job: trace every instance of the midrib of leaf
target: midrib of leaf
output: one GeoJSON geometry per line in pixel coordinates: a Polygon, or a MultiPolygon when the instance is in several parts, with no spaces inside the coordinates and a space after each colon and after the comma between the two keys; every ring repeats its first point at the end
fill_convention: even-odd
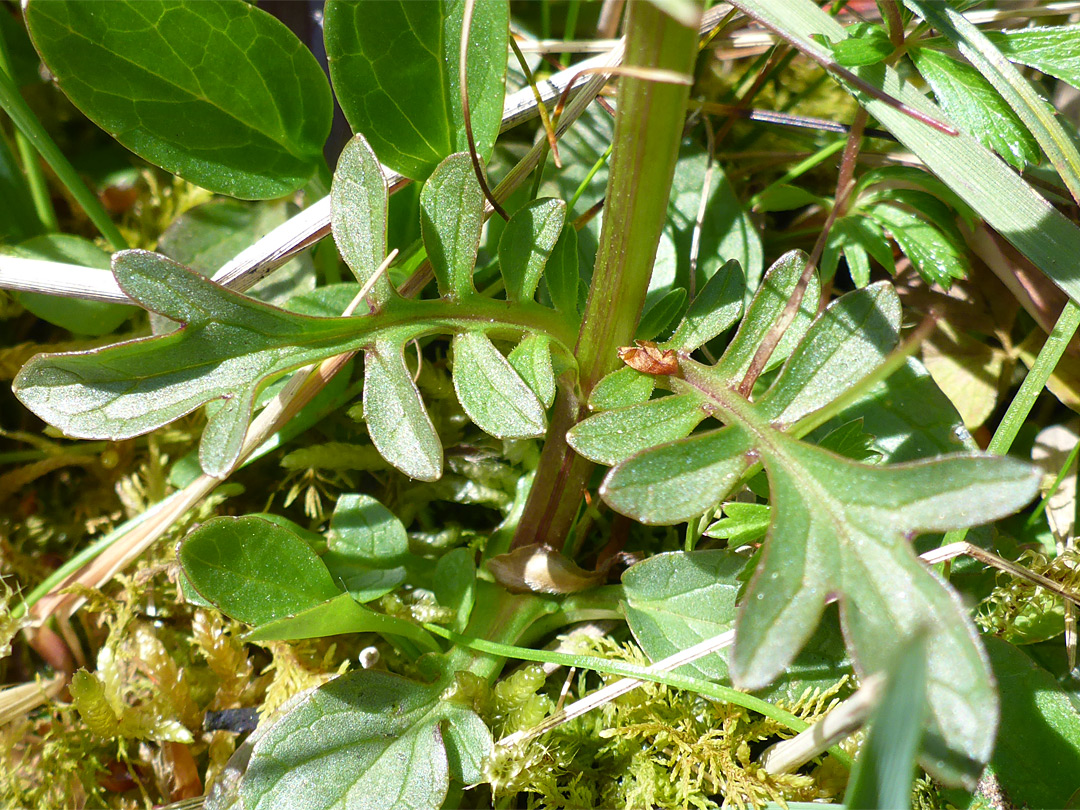
{"type": "MultiPolygon", "coordinates": [[[[177,84],[165,76],[154,73],[146,67],[136,62],[116,51],[111,51],[112,55],[151,77],[164,82],[187,96],[192,100],[203,102],[219,110],[232,120],[236,122],[247,132],[255,132],[262,136],[267,134],[255,128],[229,110],[213,102],[210,98],[195,93],[189,89],[177,84]]],[[[275,112],[278,123],[277,131],[269,139],[286,150],[292,157],[303,158],[303,154],[298,154],[288,148],[287,134],[280,116],[280,111],[274,104],[275,112]]],[[[97,48],[102,46],[69,26],[56,20],[56,18],[50,18],[54,23],[97,48]]],[[[218,34],[223,33],[215,29],[218,34]]]]}

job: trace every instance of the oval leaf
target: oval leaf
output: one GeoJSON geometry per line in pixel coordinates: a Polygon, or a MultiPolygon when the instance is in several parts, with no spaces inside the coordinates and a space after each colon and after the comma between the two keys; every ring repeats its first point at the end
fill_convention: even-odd
{"type": "MultiPolygon", "coordinates": [[[[357,2],[350,0],[329,0],[325,7],[325,38],[331,76],[340,105],[352,129],[366,136],[383,163],[409,178],[425,179],[445,156],[468,149],[461,103],[459,62],[464,0],[357,2]]],[[[487,163],[501,125],[508,41],[509,6],[506,0],[491,0],[476,4],[470,29],[467,77],[473,135],[482,161],[487,163]]]]}
{"type": "Polygon", "coordinates": [[[485,334],[478,332],[468,332],[455,336],[453,343],[453,381],[459,400],[470,419],[485,432],[497,438],[528,438],[542,436],[546,428],[546,414],[537,396],[496,348],[485,334]]]}
{"type": "Polygon", "coordinates": [[[249,517],[239,518],[221,517],[213,519],[191,533],[178,548],[178,557],[188,579],[200,595],[231,617],[250,624],[261,624],[311,608],[340,594],[325,566],[309,545],[288,529],[259,518],[249,517]]]}
{"type": "Polygon", "coordinates": [[[567,435],[567,441],[574,450],[590,460],[609,465],[615,464],[642,450],[687,436],[709,413],[701,405],[701,398],[694,394],[682,394],[660,398],[618,409],[603,411],[577,424],[567,435]]]}
{"type": "Polygon", "coordinates": [[[441,477],[443,456],[441,443],[414,382],[405,364],[401,346],[378,342],[374,348],[365,352],[365,375],[363,401],[364,416],[373,442],[381,455],[396,468],[412,478],[427,481],[437,480],[441,477]]]}
{"type": "Polygon", "coordinates": [[[455,154],[445,160],[425,183],[420,195],[421,217],[421,228],[424,244],[442,295],[460,298],[476,294],[472,276],[479,246],[483,221],[484,197],[476,179],[470,158],[465,154],[455,154]]]}
{"type": "Polygon", "coordinates": [[[498,252],[500,267],[506,290],[507,299],[511,301],[532,300],[547,261],[560,236],[565,221],[566,203],[559,199],[548,198],[533,201],[515,213],[507,224],[499,241],[498,252]]]}
{"type": "MultiPolygon", "coordinates": [[[[340,155],[331,188],[331,220],[334,239],[341,255],[362,286],[366,285],[385,259],[388,195],[387,183],[372,149],[361,135],[356,135],[346,146],[340,155]]],[[[383,304],[393,293],[393,288],[384,273],[375,283],[368,297],[377,306],[383,304]]]]}
{"type": "Polygon", "coordinates": [[[28,4],[26,20],[37,50],[67,96],[87,116],[139,156],[212,191],[248,199],[274,198],[293,192],[309,180],[323,160],[322,149],[330,130],[332,111],[330,91],[323,72],[308,48],[273,16],[242,0],[221,0],[211,3],[177,3],[164,0],[53,0],[28,4]]]}
{"type": "Polygon", "coordinates": [[[730,260],[714,273],[692,301],[682,321],[671,336],[661,347],[667,349],[680,349],[687,352],[692,352],[725,331],[736,322],[742,313],[745,281],[741,267],[737,260],[730,260]]]}

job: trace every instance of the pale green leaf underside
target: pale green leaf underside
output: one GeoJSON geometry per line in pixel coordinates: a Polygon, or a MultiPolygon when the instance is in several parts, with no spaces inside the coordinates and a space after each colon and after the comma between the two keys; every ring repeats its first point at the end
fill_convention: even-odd
{"type": "Polygon", "coordinates": [[[441,295],[461,298],[475,295],[472,275],[479,247],[483,220],[484,197],[476,179],[470,158],[467,154],[457,153],[443,161],[423,186],[420,197],[422,237],[441,295]]]}
{"type": "Polygon", "coordinates": [[[484,431],[498,438],[528,438],[543,435],[546,428],[546,413],[537,396],[485,334],[478,332],[464,332],[453,339],[453,382],[462,407],[473,422],[484,431]]]}
{"type": "Polygon", "coordinates": [[[695,393],[664,397],[600,413],[578,424],[567,435],[567,441],[576,452],[595,462],[612,465],[624,460],[642,450],[687,436],[709,414],[695,393]]]}
{"type": "MultiPolygon", "coordinates": [[[[379,164],[371,148],[361,135],[356,135],[346,146],[339,157],[331,188],[331,217],[334,240],[342,257],[361,285],[366,285],[384,260],[386,253],[386,224],[388,201],[388,189],[379,164]]],[[[375,305],[381,305],[395,292],[384,273],[375,283],[369,298],[375,305]]]]}

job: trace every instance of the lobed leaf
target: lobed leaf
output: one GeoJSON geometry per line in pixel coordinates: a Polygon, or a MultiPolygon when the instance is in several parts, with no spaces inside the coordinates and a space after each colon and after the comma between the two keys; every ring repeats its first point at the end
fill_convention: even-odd
{"type": "MultiPolygon", "coordinates": [[[[387,0],[377,3],[330,0],[326,3],[324,31],[331,78],[340,105],[353,131],[364,134],[383,163],[406,177],[422,181],[447,155],[469,149],[461,103],[459,62],[464,0],[442,0],[420,3],[409,0],[387,0]]],[[[504,0],[476,4],[469,33],[467,61],[467,80],[472,128],[482,164],[488,161],[501,126],[508,41],[509,4],[504,0]]]]}
{"type": "Polygon", "coordinates": [[[213,3],[178,3],[165,0],[52,0],[28,4],[25,18],[35,46],[63,91],[89,118],[145,160],[215,192],[248,199],[275,198],[295,191],[309,180],[323,161],[322,149],[331,127],[332,101],[324,73],[307,47],[272,15],[242,0],[223,0],[213,3]]]}
{"type": "Polygon", "coordinates": [[[82,438],[130,438],[162,426],[213,400],[223,400],[225,404],[210,416],[200,447],[200,462],[207,474],[223,476],[238,456],[257,392],[268,381],[302,365],[354,347],[357,328],[352,319],[324,319],[295,315],[229,291],[163,257],[143,251],[126,251],[113,255],[113,273],[126,293],[145,307],[184,324],[184,328],[162,337],[135,340],[96,350],[58,355],[39,355],[24,367],[13,383],[17,395],[28,408],[69,435],[82,438]]]}
{"type": "MultiPolygon", "coordinates": [[[[356,135],[345,147],[339,157],[331,188],[331,221],[334,240],[342,257],[361,285],[367,285],[386,257],[386,227],[388,203],[388,191],[386,181],[374,152],[362,135],[356,135]]],[[[384,273],[376,282],[368,296],[375,309],[384,304],[396,292],[384,273]]]]}
{"type": "Polygon", "coordinates": [[[1050,27],[1033,27],[1000,32],[986,32],[985,36],[1011,61],[1029,66],[1076,87],[1080,87],[1080,25],[1073,24],[1050,27]]]}
{"type": "Polygon", "coordinates": [[[628,366],[623,366],[602,378],[593,389],[589,397],[588,404],[589,410],[608,410],[648,401],[655,387],[656,378],[651,375],[646,374],[628,366]]]}

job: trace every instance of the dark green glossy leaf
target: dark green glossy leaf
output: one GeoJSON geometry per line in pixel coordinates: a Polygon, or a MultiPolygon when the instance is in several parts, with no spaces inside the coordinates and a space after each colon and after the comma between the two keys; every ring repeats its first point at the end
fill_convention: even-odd
{"type": "Polygon", "coordinates": [[[482,332],[464,332],[453,339],[453,379],[455,390],[465,412],[478,427],[496,438],[528,438],[543,435],[546,428],[546,413],[536,394],[482,332]]]}
{"type": "Polygon", "coordinates": [[[996,90],[971,66],[927,48],[917,48],[911,54],[917,68],[933,89],[939,103],[954,124],[1006,159],[1011,165],[1021,170],[1028,164],[1038,164],[1041,154],[1037,142],[1017,115],[996,90]]]}
{"type": "Polygon", "coordinates": [[[687,436],[709,414],[702,406],[700,395],[691,393],[664,397],[598,413],[579,423],[567,433],[567,441],[574,450],[590,460],[609,465],[615,464],[642,450],[687,436]]]}
{"type": "Polygon", "coordinates": [[[429,652],[440,653],[441,649],[431,635],[421,627],[404,619],[379,613],[359,603],[348,593],[340,593],[328,600],[302,610],[262,623],[244,637],[248,641],[294,640],[325,637],[344,634],[372,632],[399,636],[410,639],[429,652]]]}
{"type": "Polygon", "coordinates": [[[506,290],[507,299],[511,301],[528,300],[533,298],[548,259],[560,236],[565,221],[566,205],[562,200],[550,198],[534,200],[516,212],[506,226],[499,241],[498,252],[500,267],[506,290]]]}
{"type": "Polygon", "coordinates": [[[331,127],[332,103],[325,76],[309,50],[288,29],[269,14],[242,0],[184,4],[162,0],[60,0],[30,4],[26,21],[37,49],[64,92],[88,117],[141,157],[212,191],[248,199],[277,197],[294,191],[308,181],[322,161],[322,148],[331,127]]]}
{"type": "Polygon", "coordinates": [[[39,72],[40,60],[24,28],[13,14],[0,15],[0,36],[4,41],[8,56],[13,80],[18,87],[41,83],[43,79],[39,72]]]}
{"type": "Polygon", "coordinates": [[[457,703],[440,700],[442,686],[420,684],[388,673],[370,670],[345,674],[304,697],[255,744],[238,792],[244,810],[330,810],[334,808],[440,808],[453,776],[469,784],[480,781],[479,763],[492,747],[491,734],[474,712],[457,703]]]}
{"type": "Polygon", "coordinates": [[[435,481],[441,477],[443,456],[441,443],[410,373],[405,364],[401,344],[387,342],[377,342],[374,348],[365,352],[364,415],[372,441],[381,454],[395,467],[410,477],[425,481],[435,481]]]}
{"type": "Polygon", "coordinates": [[[592,389],[588,403],[590,410],[607,410],[623,407],[648,401],[655,388],[656,377],[641,372],[628,366],[624,366],[607,375],[592,389]]]}
{"type": "MultiPolygon", "coordinates": [[[[331,189],[331,217],[334,239],[340,253],[361,285],[367,285],[386,257],[386,226],[388,202],[388,191],[386,182],[374,153],[362,135],[356,135],[346,146],[339,157],[331,189]]],[[[368,296],[371,302],[377,307],[385,303],[395,292],[385,273],[378,278],[368,296]]]]}
{"type": "Polygon", "coordinates": [[[921,634],[915,636],[899,653],[889,672],[887,686],[871,721],[869,732],[853,768],[843,804],[850,810],[906,810],[910,808],[916,755],[923,732],[923,722],[926,712],[927,653],[925,640],[921,634]]]}
{"type": "Polygon", "coordinates": [[[1052,674],[1036,664],[1018,648],[994,638],[985,638],[985,643],[999,688],[1001,707],[1001,724],[996,746],[989,768],[993,775],[988,784],[997,781],[1014,804],[1046,808],[1071,806],[1080,787],[1080,700],[1064,691],[1052,674]]]}
{"type": "Polygon", "coordinates": [[[685,307],[687,296],[686,290],[676,286],[643,313],[634,339],[646,341],[652,340],[666,330],[669,326],[685,307]]]}
{"type": "Polygon", "coordinates": [[[424,185],[420,198],[423,241],[442,295],[461,298],[476,295],[472,277],[483,225],[484,197],[476,179],[468,154],[460,153],[451,156],[441,163],[424,185]]]}
{"type": "MultiPolygon", "coordinates": [[[[325,36],[330,72],[339,103],[352,128],[366,137],[383,163],[409,178],[425,179],[440,161],[452,153],[468,150],[460,93],[459,61],[464,0],[397,0],[375,3],[330,0],[325,7],[325,36]]],[[[501,125],[508,41],[508,3],[502,0],[476,4],[469,33],[467,80],[472,128],[481,161],[487,163],[501,125]]]]}
{"type": "MultiPolygon", "coordinates": [[[[783,311],[805,267],[806,255],[793,250],[781,257],[769,270],[756,293],[736,334],[718,365],[718,369],[731,380],[737,383],[742,379],[750,365],[759,345],[783,311]]],[[[783,362],[806,333],[816,313],[820,287],[815,275],[808,284],[798,312],[774,350],[765,370],[773,368],[783,362]]]]}
{"type": "Polygon", "coordinates": [[[308,544],[288,529],[255,517],[234,518],[222,517],[213,519],[192,532],[179,547],[178,558],[190,582],[199,594],[232,618],[258,625],[311,608],[340,594],[325,566],[308,544]]]}
{"type": "Polygon", "coordinates": [[[513,349],[507,358],[510,364],[537,396],[545,408],[550,407],[554,401],[556,390],[556,385],[551,356],[551,342],[546,336],[538,334],[529,334],[513,349]]]}
{"type": "Polygon", "coordinates": [[[350,319],[320,319],[290,314],[224,289],[164,257],[142,251],[124,251],[113,256],[113,272],[124,291],[145,307],[186,325],[182,330],[161,337],[136,340],[89,352],[39,356],[24,367],[14,382],[18,396],[30,409],[71,436],[120,439],[139,435],[161,426],[214,399],[225,402],[210,418],[199,449],[202,468],[211,475],[223,475],[237,458],[257,392],[265,382],[301,365],[343,351],[357,331],[350,319]]]}
{"type": "Polygon", "coordinates": [[[561,312],[576,317],[578,310],[578,291],[581,284],[578,269],[578,237],[574,227],[564,227],[548,259],[544,279],[553,305],[561,312]]]}
{"type": "Polygon", "coordinates": [[[344,494],[339,497],[331,519],[327,542],[329,552],[363,564],[375,566],[395,565],[402,557],[408,554],[408,538],[404,526],[388,509],[371,496],[364,494],[344,494]]]}
{"type": "Polygon", "coordinates": [[[900,301],[891,283],[881,282],[845,295],[833,302],[810,328],[805,338],[794,351],[772,387],[759,400],[760,412],[776,424],[790,424],[830,403],[881,364],[898,341],[901,319],[900,301]]]}
{"type": "Polygon", "coordinates": [[[476,579],[476,568],[473,552],[464,547],[459,547],[443,555],[436,564],[433,585],[433,591],[439,604],[454,610],[454,618],[450,626],[456,632],[465,632],[475,601],[476,579]]]}
{"type": "Polygon", "coordinates": [[[681,322],[672,335],[661,347],[692,352],[730,328],[742,316],[745,282],[741,268],[737,261],[731,259],[715,272],[694,298],[681,322]]]}
{"type": "MultiPolygon", "coordinates": [[[[138,310],[130,306],[25,292],[14,294],[21,305],[39,318],[78,334],[96,336],[111,333],[138,310]]],[[[109,269],[111,255],[87,239],[67,234],[44,234],[3,250],[7,254],[23,258],[58,262],[98,269],[109,269]]]]}

